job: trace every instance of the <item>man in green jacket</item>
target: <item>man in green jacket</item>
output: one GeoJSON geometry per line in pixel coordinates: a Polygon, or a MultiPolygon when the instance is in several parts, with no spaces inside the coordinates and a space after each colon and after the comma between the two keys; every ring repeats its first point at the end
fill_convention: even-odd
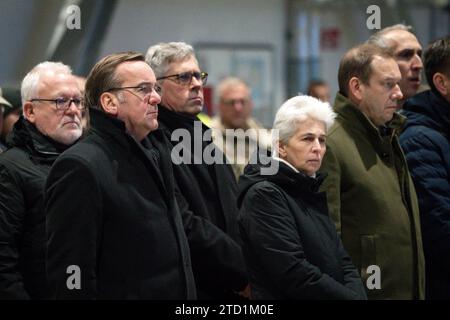
{"type": "Polygon", "coordinates": [[[403,117],[396,113],[398,106],[397,102],[403,98],[399,85],[401,78],[401,73],[389,49],[383,49],[367,43],[351,49],[344,56],[341,61],[338,74],[339,86],[334,108],[338,115],[335,123],[329,132],[322,170],[329,174],[323,186],[327,193],[329,210],[346,249],[359,270],[367,290],[369,299],[424,299],[424,261],[417,198],[404,156],[398,142],[398,134],[404,121],[403,117]]]}

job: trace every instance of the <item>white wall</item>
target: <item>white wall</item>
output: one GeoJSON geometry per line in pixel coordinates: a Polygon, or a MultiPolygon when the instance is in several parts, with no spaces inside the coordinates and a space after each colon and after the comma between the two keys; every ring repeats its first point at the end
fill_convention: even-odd
{"type": "Polygon", "coordinates": [[[27,48],[27,43],[25,40],[30,32],[33,13],[36,4],[35,1],[19,1],[8,0],[0,2],[0,36],[1,40],[0,59],[0,84],[10,83],[18,83],[19,81],[16,76],[17,66],[23,62],[21,60],[24,56],[24,52],[27,48]]]}
{"type": "Polygon", "coordinates": [[[320,67],[321,78],[325,80],[330,84],[331,92],[331,102],[334,102],[334,97],[338,90],[338,83],[337,79],[339,64],[342,57],[350,48],[364,41],[370,36],[370,32],[366,26],[366,19],[365,8],[350,8],[346,11],[322,11],[321,18],[321,28],[336,28],[340,30],[338,45],[336,49],[321,50],[320,55],[321,69],[320,67]]]}
{"type": "Polygon", "coordinates": [[[184,0],[147,1],[141,0],[121,0],[118,4],[107,35],[103,42],[100,57],[115,52],[130,50],[140,51],[145,53],[148,47],[158,42],[183,41],[195,45],[199,43],[262,44],[271,45],[274,49],[274,64],[273,81],[274,105],[268,110],[257,110],[255,116],[266,124],[270,125],[276,108],[281,105],[285,97],[284,47],[285,43],[284,35],[285,13],[283,1],[275,0],[192,0],[188,1],[184,0]]]}

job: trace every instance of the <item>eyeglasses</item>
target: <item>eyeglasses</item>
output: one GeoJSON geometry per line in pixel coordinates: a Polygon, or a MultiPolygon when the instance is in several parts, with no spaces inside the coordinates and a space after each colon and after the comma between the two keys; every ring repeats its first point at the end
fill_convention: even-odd
{"type": "Polygon", "coordinates": [[[84,103],[84,99],[80,98],[76,98],[70,99],[66,98],[46,99],[35,98],[30,100],[30,102],[51,102],[55,103],[56,109],[59,110],[65,110],[69,109],[71,104],[74,103],[74,104],[79,110],[83,110],[85,107],[84,103]]]}
{"type": "Polygon", "coordinates": [[[251,101],[249,99],[243,98],[241,99],[223,99],[221,100],[223,104],[229,106],[233,106],[239,103],[244,106],[249,105],[247,104],[251,101]]]}
{"type": "Polygon", "coordinates": [[[114,87],[107,90],[108,92],[110,91],[125,90],[136,96],[142,100],[144,99],[144,97],[150,94],[154,91],[159,95],[161,96],[162,90],[160,86],[156,85],[155,86],[147,84],[142,84],[138,86],[114,87]],[[128,89],[135,89],[138,93],[139,95],[134,94],[131,90],[128,89]]]}
{"type": "Polygon", "coordinates": [[[202,85],[206,85],[208,76],[208,73],[204,72],[183,72],[183,73],[166,76],[157,78],[157,80],[160,80],[174,78],[173,81],[177,83],[177,84],[184,85],[186,86],[191,84],[192,82],[192,78],[194,77],[197,81],[201,81],[202,85]]]}

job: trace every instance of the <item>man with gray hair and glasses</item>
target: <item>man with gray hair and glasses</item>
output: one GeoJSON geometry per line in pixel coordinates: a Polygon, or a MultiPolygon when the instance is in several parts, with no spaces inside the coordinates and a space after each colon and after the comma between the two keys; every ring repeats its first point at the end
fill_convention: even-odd
{"type": "Polygon", "coordinates": [[[421,73],[423,68],[422,57],[422,47],[415,36],[412,32],[412,27],[401,24],[397,24],[392,26],[384,28],[371,36],[368,41],[369,43],[392,50],[401,74],[400,88],[403,95],[402,99],[398,101],[398,106],[402,107],[405,101],[416,94],[419,89],[421,82],[421,73]]]}
{"type": "Polygon", "coordinates": [[[72,74],[70,67],[59,62],[43,62],[34,67],[23,79],[21,89],[23,114],[16,123],[7,141],[10,148],[0,155],[0,299],[38,299],[45,298],[45,216],[43,204],[44,186],[51,165],[62,152],[77,141],[82,135],[81,119],[84,108],[83,98],[76,79],[72,74]]]}
{"type": "Polygon", "coordinates": [[[193,215],[183,217],[183,221],[191,249],[194,276],[196,278],[198,294],[200,299],[237,297],[235,293],[248,294],[242,291],[248,284],[242,251],[237,242],[237,209],[236,198],[237,186],[231,166],[225,163],[224,156],[215,145],[202,139],[208,128],[203,125],[196,116],[201,112],[204,102],[203,87],[206,83],[208,74],[201,71],[192,46],[182,42],[172,42],[168,43],[160,43],[149,48],[145,59],[154,71],[162,90],[162,94],[158,117],[160,129],[169,140],[177,132],[185,133],[189,138],[169,143],[168,147],[172,152],[172,162],[175,179],[180,191],[178,196],[185,199],[193,215]],[[180,144],[184,145],[182,157],[191,161],[174,164],[174,151],[180,144]],[[220,159],[222,164],[215,162],[207,164],[203,158],[206,148],[213,149],[214,159],[220,159]],[[207,242],[210,249],[206,252],[197,244],[207,242]]]}

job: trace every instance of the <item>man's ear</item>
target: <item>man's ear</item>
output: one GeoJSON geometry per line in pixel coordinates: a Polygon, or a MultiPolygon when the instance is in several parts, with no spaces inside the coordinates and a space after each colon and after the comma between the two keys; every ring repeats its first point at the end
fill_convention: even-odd
{"type": "Polygon", "coordinates": [[[104,111],[106,113],[112,115],[117,116],[118,112],[118,109],[119,101],[116,96],[112,94],[109,92],[105,92],[103,93],[102,93],[99,100],[100,100],[100,106],[104,111]]]}
{"type": "Polygon", "coordinates": [[[34,123],[36,122],[35,109],[35,105],[31,102],[25,102],[23,105],[23,112],[24,118],[28,120],[29,122],[34,123]]]}
{"type": "Polygon", "coordinates": [[[450,80],[447,76],[439,72],[437,72],[433,75],[432,79],[433,83],[437,90],[441,95],[445,96],[449,95],[448,88],[449,88],[448,83],[450,80]]]}
{"type": "Polygon", "coordinates": [[[355,77],[352,77],[349,81],[348,88],[349,94],[348,98],[352,100],[356,100],[357,104],[362,100],[363,96],[363,87],[361,82],[359,78],[355,77]]]}

